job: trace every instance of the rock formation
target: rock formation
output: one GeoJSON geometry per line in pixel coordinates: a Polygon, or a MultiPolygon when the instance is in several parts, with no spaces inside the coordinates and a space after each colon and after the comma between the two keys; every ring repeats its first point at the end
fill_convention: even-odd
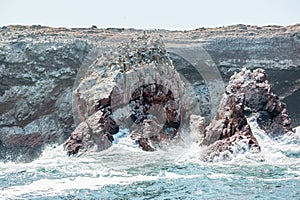
{"type": "Polygon", "coordinates": [[[80,150],[94,149],[95,150],[101,150],[110,146],[113,141],[113,135],[118,133],[120,128],[126,128],[130,130],[132,139],[144,150],[149,151],[153,151],[164,146],[172,140],[179,139],[178,130],[181,124],[181,117],[183,110],[187,110],[190,102],[186,97],[190,97],[188,89],[181,80],[172,63],[162,42],[157,39],[152,39],[145,35],[134,40],[134,39],[128,43],[118,47],[113,51],[102,55],[98,60],[89,67],[78,86],[75,90],[74,95],[79,117],[81,123],[66,142],[65,145],[69,154],[76,154],[80,150]],[[104,140],[103,145],[97,142],[95,138],[100,138],[104,140]],[[89,125],[90,123],[94,124],[96,120],[100,125],[89,125]],[[99,118],[94,118],[97,114],[99,118]],[[95,143],[91,146],[89,143],[95,143]]]}
{"type": "MultiPolygon", "coordinates": [[[[103,47],[108,43],[120,42],[143,34],[143,30],[123,29],[109,29],[79,28],[75,29],[59,28],[52,28],[37,25],[33,26],[9,26],[0,28],[0,160],[14,160],[29,161],[39,155],[45,143],[62,143],[70,134],[75,129],[75,125],[72,114],[72,99],[73,87],[78,71],[82,65],[89,66],[100,54],[91,55],[92,49],[103,47]]],[[[300,26],[296,25],[284,27],[280,26],[266,26],[262,27],[243,25],[236,25],[227,27],[211,28],[202,28],[190,31],[149,30],[148,34],[160,35],[165,42],[174,41],[178,43],[196,43],[202,46],[210,55],[220,71],[226,83],[234,72],[238,72],[245,66],[250,69],[261,68],[265,70],[276,94],[278,94],[280,100],[286,102],[292,119],[293,126],[299,125],[300,121],[299,107],[300,95],[299,83],[300,75],[299,71],[300,61],[300,26]]],[[[175,69],[197,88],[194,96],[198,95],[201,101],[206,101],[208,94],[202,78],[195,70],[191,64],[174,53],[170,53],[169,56],[175,69]]],[[[260,114],[262,119],[269,116],[270,112],[266,110],[260,114]]],[[[78,123],[88,117],[88,116],[75,115],[83,117],[81,120],[76,118],[78,123]]],[[[94,112],[94,103],[90,103],[90,111],[94,112]]],[[[275,132],[279,128],[272,124],[275,132]]],[[[88,105],[84,101],[82,105],[88,105]]]]}
{"type": "Polygon", "coordinates": [[[247,121],[247,117],[255,115],[259,125],[269,136],[274,138],[286,134],[291,128],[291,120],[288,114],[286,104],[281,102],[278,97],[273,93],[265,71],[259,68],[253,71],[243,68],[241,72],[235,74],[231,77],[216,114],[208,126],[204,131],[205,123],[201,116],[192,114],[189,109],[193,98],[190,91],[175,70],[164,46],[159,40],[154,40],[145,35],[127,44],[117,47],[117,50],[103,55],[89,67],[74,93],[79,117],[82,121],[66,142],[65,145],[69,155],[76,154],[80,151],[89,150],[102,150],[111,146],[115,136],[121,128],[127,128],[130,132],[130,136],[144,151],[154,151],[173,142],[178,142],[181,136],[178,130],[182,122],[182,110],[188,110],[190,122],[195,123],[194,118],[203,123],[198,128],[197,141],[204,137],[199,145],[207,147],[203,155],[203,160],[210,161],[230,159],[233,154],[247,152],[260,152],[260,145],[252,133],[251,128],[247,121]],[[185,98],[187,95],[190,99],[185,98]]]}
{"type": "Polygon", "coordinates": [[[247,121],[246,116],[255,115],[261,128],[272,138],[284,135],[290,131],[291,120],[289,117],[286,104],[281,102],[277,96],[271,91],[271,86],[267,79],[265,71],[261,69],[257,69],[252,72],[243,68],[240,73],[235,73],[231,78],[221,101],[217,114],[207,128],[204,138],[200,145],[203,146],[208,146],[206,152],[203,156],[203,159],[207,161],[212,161],[216,159],[230,159],[231,153],[238,153],[247,151],[256,152],[260,151],[260,145],[255,138],[247,121]]]}

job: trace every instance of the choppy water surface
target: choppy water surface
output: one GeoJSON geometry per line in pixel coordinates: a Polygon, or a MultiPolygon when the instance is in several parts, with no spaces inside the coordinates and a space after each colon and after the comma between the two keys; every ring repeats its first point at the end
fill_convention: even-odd
{"type": "Polygon", "coordinates": [[[206,163],[199,161],[198,156],[201,152],[196,145],[192,145],[190,149],[175,148],[171,151],[158,151],[153,153],[145,152],[129,144],[125,139],[118,144],[107,150],[99,153],[93,153],[83,155],[78,158],[66,156],[61,146],[55,148],[49,147],[45,150],[41,158],[31,163],[24,164],[6,163],[0,163],[0,198],[7,199],[300,199],[300,148],[298,143],[291,140],[284,140],[276,143],[263,136],[256,133],[262,145],[262,153],[258,155],[244,154],[238,156],[230,162],[206,163]]]}

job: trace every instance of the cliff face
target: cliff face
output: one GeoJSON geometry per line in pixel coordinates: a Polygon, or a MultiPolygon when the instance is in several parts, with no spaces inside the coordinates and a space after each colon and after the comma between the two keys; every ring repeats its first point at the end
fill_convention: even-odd
{"type": "MultiPolygon", "coordinates": [[[[22,26],[10,26],[0,28],[0,154],[0,159],[17,160],[27,161],[38,155],[44,143],[58,142],[62,143],[71,133],[75,128],[72,109],[72,96],[73,86],[79,69],[83,66],[89,66],[101,52],[96,52],[97,56],[90,53],[92,49],[103,48],[108,43],[130,39],[134,36],[143,35],[144,30],[120,29],[76,29],[52,28],[37,26],[28,27],[22,26]]],[[[274,91],[287,106],[294,126],[300,124],[300,64],[300,25],[284,27],[278,26],[270,26],[260,27],[240,25],[226,27],[204,29],[204,28],[191,31],[173,31],[157,30],[147,31],[147,34],[159,36],[166,43],[170,42],[194,44],[201,45],[216,64],[225,82],[229,82],[229,77],[236,71],[240,71],[244,66],[250,69],[259,68],[264,68],[274,91]]],[[[176,70],[198,89],[195,95],[203,96],[208,95],[203,86],[203,79],[191,64],[174,52],[170,52],[170,57],[176,70]]],[[[202,113],[209,112],[212,108],[208,108],[202,113]]],[[[211,117],[207,114],[207,120],[211,117]]]]}
{"type": "Polygon", "coordinates": [[[34,31],[38,29],[16,28],[1,28],[0,56],[0,75],[1,79],[0,90],[0,159],[16,159],[25,160],[30,157],[39,155],[37,150],[41,148],[44,143],[53,142],[63,142],[66,138],[75,128],[72,113],[72,89],[77,72],[83,58],[88,51],[89,45],[84,41],[68,38],[62,38],[54,36],[50,33],[43,36],[34,31]]]}

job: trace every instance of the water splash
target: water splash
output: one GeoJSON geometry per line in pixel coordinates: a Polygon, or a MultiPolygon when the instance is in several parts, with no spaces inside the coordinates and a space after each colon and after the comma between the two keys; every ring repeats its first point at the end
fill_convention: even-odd
{"type": "Polygon", "coordinates": [[[193,143],[190,147],[184,148],[179,146],[168,151],[159,150],[155,152],[146,152],[136,147],[128,137],[120,137],[118,143],[105,151],[84,153],[79,157],[68,157],[61,146],[50,146],[46,148],[40,158],[30,163],[0,163],[0,182],[2,199],[72,199],[76,198],[89,199],[97,198],[116,199],[124,197],[135,199],[143,197],[154,198],[173,198],[200,199],[219,198],[240,199],[241,195],[246,193],[250,199],[255,198],[261,199],[270,198],[285,198],[292,199],[299,197],[300,177],[300,161],[298,152],[299,138],[287,136],[274,141],[266,136],[263,131],[259,128],[254,120],[248,119],[251,127],[261,146],[262,150],[261,154],[236,154],[231,161],[212,163],[206,163],[198,160],[204,149],[199,147],[197,143],[193,143]]]}

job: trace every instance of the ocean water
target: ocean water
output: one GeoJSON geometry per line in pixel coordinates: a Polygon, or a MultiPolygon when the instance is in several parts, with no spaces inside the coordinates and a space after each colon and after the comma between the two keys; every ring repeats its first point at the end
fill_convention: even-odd
{"type": "Polygon", "coordinates": [[[68,157],[61,146],[51,146],[47,147],[40,158],[30,163],[0,163],[0,199],[300,199],[300,153],[299,138],[282,138],[275,141],[270,139],[257,127],[254,132],[262,147],[262,152],[258,154],[252,154],[248,153],[233,155],[233,161],[221,161],[213,163],[206,163],[199,160],[201,150],[196,143],[187,148],[174,147],[169,150],[152,152],[144,152],[132,144],[131,140],[127,138],[119,138],[119,142],[109,149],[98,153],[86,153],[76,157],[68,157]]]}

